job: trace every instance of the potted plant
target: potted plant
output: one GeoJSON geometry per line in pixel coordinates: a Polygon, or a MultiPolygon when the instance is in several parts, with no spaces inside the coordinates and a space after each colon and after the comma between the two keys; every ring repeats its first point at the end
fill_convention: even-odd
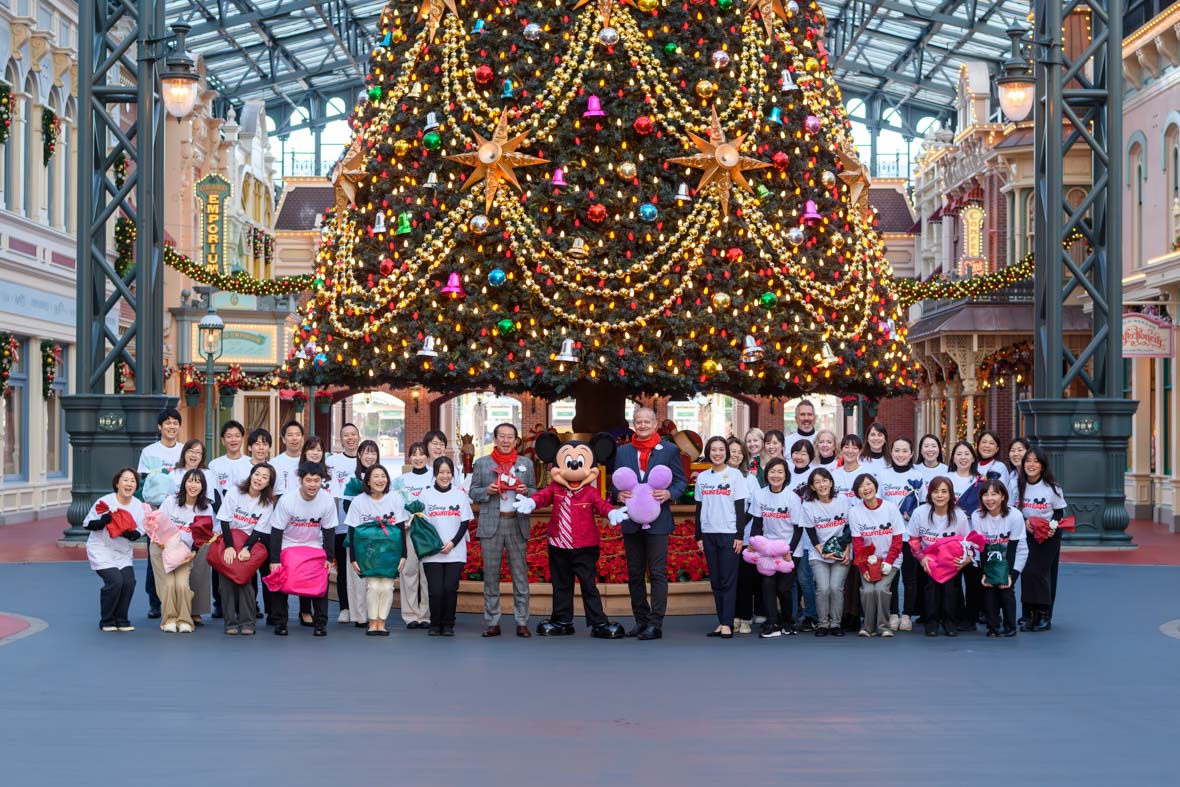
{"type": "Polygon", "coordinates": [[[234,399],[238,389],[232,382],[224,381],[219,384],[220,404],[222,408],[228,409],[233,407],[234,399]]]}
{"type": "Polygon", "coordinates": [[[845,395],[841,400],[845,417],[851,417],[854,413],[856,407],[859,402],[859,396],[853,395],[845,395]]]}
{"type": "Polygon", "coordinates": [[[196,380],[190,380],[184,384],[183,388],[185,405],[189,407],[194,407],[199,404],[202,386],[196,380]]]}
{"type": "Polygon", "coordinates": [[[325,414],[330,412],[333,403],[332,394],[326,391],[318,391],[315,395],[315,399],[317,410],[320,413],[325,414]]]}
{"type": "Polygon", "coordinates": [[[875,400],[866,400],[865,407],[866,416],[871,420],[876,418],[879,406],[879,401],[875,400]]]}
{"type": "Polygon", "coordinates": [[[291,400],[292,401],[293,409],[296,414],[300,414],[303,412],[308,401],[308,397],[306,393],[300,390],[297,390],[293,392],[291,400]]]}

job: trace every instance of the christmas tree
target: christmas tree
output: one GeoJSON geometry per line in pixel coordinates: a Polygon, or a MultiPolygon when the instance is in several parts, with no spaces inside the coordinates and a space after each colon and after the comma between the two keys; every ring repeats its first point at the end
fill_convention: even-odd
{"type": "Polygon", "coordinates": [[[869,178],[851,143],[850,126],[823,47],[824,14],[817,4],[762,0],[743,7],[728,0],[422,0],[389,4],[382,18],[382,44],[373,52],[367,89],[351,117],[355,139],[335,167],[336,206],[325,221],[313,295],[305,308],[291,369],[303,381],[360,387],[421,385],[437,390],[488,389],[601,398],[624,393],[684,395],[703,390],[791,397],[808,391],[881,396],[907,386],[910,363],[892,280],[868,203],[869,178]]]}

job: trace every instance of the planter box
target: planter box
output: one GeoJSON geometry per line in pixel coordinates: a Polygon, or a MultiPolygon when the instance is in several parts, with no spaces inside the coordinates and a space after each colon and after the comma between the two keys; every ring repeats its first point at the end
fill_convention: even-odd
{"type": "Polygon", "coordinates": [[[196,407],[200,401],[200,393],[190,393],[186,392],[184,395],[184,402],[187,407],[196,407]]]}
{"type": "Polygon", "coordinates": [[[293,412],[297,414],[301,414],[305,411],[306,402],[300,401],[293,401],[293,412]]]}

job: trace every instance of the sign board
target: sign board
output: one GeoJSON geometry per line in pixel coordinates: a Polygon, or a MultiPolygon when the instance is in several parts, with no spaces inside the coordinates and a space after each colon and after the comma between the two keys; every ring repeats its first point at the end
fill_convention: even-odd
{"type": "Polygon", "coordinates": [[[1127,358],[1155,358],[1172,357],[1174,353],[1174,327],[1171,322],[1152,315],[1140,313],[1124,313],[1122,320],[1122,357],[1127,358]]]}
{"type": "Polygon", "coordinates": [[[201,204],[201,224],[202,262],[207,266],[215,268],[218,272],[227,273],[225,252],[225,235],[227,227],[226,213],[232,194],[232,187],[229,181],[217,174],[211,173],[198,181],[195,187],[195,193],[201,204]]]}
{"type": "MultiPolygon", "coordinates": [[[[262,365],[275,366],[280,362],[279,355],[277,329],[275,325],[254,325],[226,323],[222,336],[223,352],[217,363],[222,365],[234,363],[248,365],[262,365]]],[[[190,356],[196,362],[201,361],[198,332],[195,327],[191,331],[190,356]]]]}

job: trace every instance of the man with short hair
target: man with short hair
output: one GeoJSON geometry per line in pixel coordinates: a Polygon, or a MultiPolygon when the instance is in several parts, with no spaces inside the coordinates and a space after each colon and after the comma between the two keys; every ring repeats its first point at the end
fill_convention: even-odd
{"type": "Polygon", "coordinates": [[[784,455],[789,460],[792,447],[799,439],[806,439],[814,445],[816,434],[815,426],[816,420],[816,410],[814,404],[809,399],[803,399],[795,406],[795,416],[796,430],[785,436],[784,455]]]}
{"type": "MultiPolygon", "coordinates": [[[[323,481],[328,477],[328,471],[321,462],[303,462],[297,467],[298,486],[294,486],[280,498],[272,516],[269,548],[271,573],[279,568],[282,549],[303,546],[322,547],[326,555],[325,570],[329,569],[335,553],[336,505],[329,496],[320,494],[323,481]]],[[[274,635],[287,636],[288,595],[277,591],[273,596],[273,613],[274,635]]],[[[326,593],[312,598],[314,635],[318,637],[326,636],[328,601],[326,593]]]]}
{"type": "MultiPolygon", "coordinates": [[[[160,473],[168,475],[180,464],[182,448],[179,439],[182,422],[181,414],[174,407],[166,407],[158,413],[157,424],[160,440],[141,450],[137,471],[142,481],[149,475],[160,473]]],[[[156,591],[152,563],[149,559],[146,566],[145,591],[149,599],[148,619],[161,619],[161,601],[156,591]]],[[[144,500],[158,508],[163,500],[144,500]]]]}
{"type": "Polygon", "coordinates": [[[518,429],[511,423],[501,423],[493,429],[494,448],[489,455],[478,458],[474,463],[470,483],[470,499],[480,505],[477,533],[481,543],[483,562],[485,637],[501,636],[500,584],[503,555],[507,551],[512,580],[514,616],[517,637],[530,638],[527,550],[530,528],[530,516],[517,513],[513,505],[519,495],[532,496],[536,491],[534,472],[531,462],[517,456],[518,429]]]}
{"type": "MultiPolygon", "coordinates": [[[[674,528],[670,504],[685,492],[687,484],[679,450],[674,444],[662,440],[656,429],[656,414],[651,408],[643,407],[635,411],[632,424],[634,435],[630,443],[620,447],[616,455],[615,468],[628,467],[636,472],[640,483],[645,481],[651,469],[658,465],[665,465],[671,470],[673,478],[670,488],[654,490],[653,495],[661,506],[658,518],[646,528],[628,518],[621,524],[628,575],[628,582],[635,625],[626,635],[643,640],[660,639],[667,602],[667,562],[669,537],[674,528]],[[650,574],[651,587],[650,604],[645,577],[650,574]]],[[[619,492],[612,487],[611,494],[618,502],[624,503],[632,496],[632,492],[619,492]]]]}
{"type": "Polygon", "coordinates": [[[257,428],[251,431],[247,439],[247,449],[250,461],[251,467],[269,462],[273,440],[268,430],[264,428],[257,428]]]}
{"type": "Polygon", "coordinates": [[[291,420],[284,424],[280,432],[280,437],[284,447],[284,452],[274,457],[270,463],[276,471],[275,494],[280,496],[297,485],[297,472],[300,462],[301,453],[304,440],[304,430],[302,424],[295,420],[291,420]]]}

